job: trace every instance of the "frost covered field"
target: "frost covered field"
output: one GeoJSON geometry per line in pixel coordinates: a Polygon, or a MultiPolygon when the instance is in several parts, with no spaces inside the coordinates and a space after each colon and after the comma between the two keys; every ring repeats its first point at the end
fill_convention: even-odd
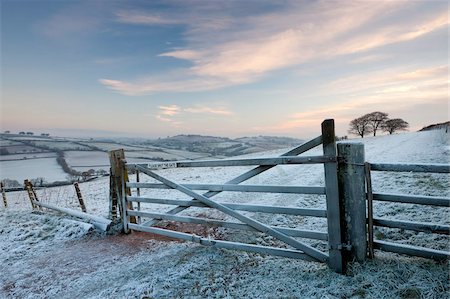
{"type": "MultiPolygon", "coordinates": [[[[89,225],[48,212],[32,212],[25,192],[7,193],[9,208],[0,207],[0,239],[1,281],[0,298],[37,298],[42,297],[65,298],[266,298],[447,298],[449,290],[449,263],[439,263],[429,260],[376,251],[376,258],[364,264],[353,264],[347,277],[331,271],[323,264],[235,251],[221,250],[190,243],[176,241],[142,233],[126,235],[103,235],[93,230],[89,225]]],[[[366,160],[370,162],[450,163],[449,135],[441,130],[365,138],[366,160]]],[[[373,172],[374,192],[421,194],[425,195],[450,196],[449,175],[443,175],[373,172]]],[[[287,165],[274,168],[246,182],[252,184],[308,185],[317,186],[323,185],[322,165],[287,165]]],[[[450,224],[449,209],[380,202],[374,206],[376,216],[386,218],[450,224]]],[[[224,202],[243,202],[323,208],[325,204],[323,196],[301,195],[222,193],[216,200],[224,202]]],[[[222,183],[249,169],[244,167],[232,168],[161,169],[160,174],[181,183],[222,183]]],[[[449,250],[448,237],[396,230],[377,229],[375,237],[386,240],[444,250],[449,250]]],[[[109,179],[104,178],[80,185],[89,213],[106,217],[108,213],[109,179]]],[[[268,224],[326,231],[326,224],[319,218],[263,214],[254,214],[253,218],[268,224]]],[[[38,196],[43,201],[63,207],[79,209],[72,185],[38,190],[38,196]]],[[[237,240],[260,244],[272,244],[275,240],[256,233],[206,228],[203,233],[229,240],[237,240]]],[[[221,213],[204,209],[189,209],[183,215],[194,215],[200,213],[205,217],[227,219],[221,213]]],[[[159,190],[157,196],[170,196],[175,191],[159,190]]],[[[325,245],[311,239],[310,244],[320,249],[325,245]]],[[[278,150],[265,153],[269,157],[284,152],[278,150]]],[[[162,211],[171,208],[159,205],[151,208],[162,211]]],[[[309,155],[318,155],[321,149],[314,149],[309,155]]]]}

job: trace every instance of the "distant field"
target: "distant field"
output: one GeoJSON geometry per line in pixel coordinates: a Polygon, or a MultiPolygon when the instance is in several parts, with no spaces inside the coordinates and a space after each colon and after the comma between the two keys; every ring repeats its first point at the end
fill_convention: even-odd
{"type": "Polygon", "coordinates": [[[33,141],[33,144],[37,146],[42,146],[47,147],[53,150],[64,150],[62,151],[69,150],[89,150],[91,149],[87,146],[82,145],[78,144],[68,141],[67,142],[63,141],[33,141]]]}
{"type": "Polygon", "coordinates": [[[4,179],[7,178],[11,179],[16,180],[20,183],[22,183],[24,179],[32,179],[40,177],[43,177],[47,182],[62,181],[66,180],[67,174],[63,172],[62,168],[58,165],[55,158],[42,158],[40,159],[33,159],[14,161],[0,161],[0,179],[4,179]]]}
{"type": "Polygon", "coordinates": [[[102,169],[104,165],[109,170],[109,161],[108,154],[104,152],[98,151],[65,151],[65,157],[66,161],[69,165],[71,167],[78,170],[77,168],[87,166],[89,170],[90,168],[97,169],[102,169]]]}
{"type": "Polygon", "coordinates": [[[21,160],[31,159],[48,158],[56,158],[56,153],[50,152],[46,153],[31,153],[33,154],[26,153],[22,154],[4,155],[0,155],[0,161],[4,161],[21,160]]]}
{"type": "Polygon", "coordinates": [[[94,146],[102,150],[108,151],[113,150],[119,149],[130,150],[143,150],[143,148],[141,147],[139,147],[124,145],[116,143],[102,142],[83,142],[83,144],[94,146]]]}

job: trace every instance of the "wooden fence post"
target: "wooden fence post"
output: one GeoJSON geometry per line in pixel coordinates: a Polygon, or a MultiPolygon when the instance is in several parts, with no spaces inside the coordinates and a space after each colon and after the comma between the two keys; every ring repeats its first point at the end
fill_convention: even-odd
{"type": "Polygon", "coordinates": [[[364,145],[361,143],[341,143],[337,145],[339,161],[338,173],[341,209],[343,208],[343,215],[341,216],[344,221],[341,221],[343,236],[343,243],[350,245],[344,253],[344,258],[347,262],[355,260],[359,262],[365,261],[367,254],[366,206],[365,177],[365,168],[364,145]]]}
{"type": "Polygon", "coordinates": [[[81,191],[80,190],[79,185],[76,181],[74,184],[74,185],[77,197],[79,201],[80,206],[82,210],[82,211],[86,213],[87,211],[84,201],[82,197],[81,191]]]}
{"type": "Polygon", "coordinates": [[[126,202],[126,196],[130,196],[131,192],[130,188],[126,187],[126,184],[129,180],[128,176],[128,172],[126,168],[126,162],[123,148],[118,150],[114,150],[109,152],[110,157],[111,169],[111,175],[112,179],[109,187],[115,191],[110,190],[110,200],[111,198],[110,207],[111,207],[110,214],[113,214],[114,208],[114,202],[119,205],[119,209],[124,226],[124,231],[128,234],[128,228],[127,226],[128,222],[136,223],[136,216],[127,216],[126,210],[128,209],[133,210],[132,202],[126,202]],[[114,192],[117,195],[114,199],[114,192]]]}
{"type": "Polygon", "coordinates": [[[4,183],[2,182],[0,182],[0,187],[2,195],[4,206],[6,208],[8,207],[7,202],[6,191],[5,193],[4,183]]]}
{"type": "MultiPolygon", "coordinates": [[[[33,184],[27,179],[25,179],[24,182],[24,187],[28,194],[32,207],[33,210],[37,208],[37,206],[32,202],[35,201],[39,201],[35,190],[33,184]]],[[[42,207],[39,207],[40,210],[42,210],[42,207]]]]}
{"type": "MultiPolygon", "coordinates": [[[[337,171],[337,162],[324,163],[327,213],[328,229],[329,255],[329,259],[328,264],[331,269],[339,273],[344,273],[346,269],[346,264],[343,258],[342,253],[341,216],[337,171]]],[[[333,119],[326,119],[322,124],[322,129],[323,151],[325,156],[337,158],[337,154],[335,138],[335,128],[333,119]]]]}

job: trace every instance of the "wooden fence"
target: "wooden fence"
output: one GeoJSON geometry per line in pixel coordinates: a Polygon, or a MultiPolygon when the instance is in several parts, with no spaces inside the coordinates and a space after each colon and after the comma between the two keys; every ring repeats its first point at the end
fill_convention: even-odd
{"type": "Polygon", "coordinates": [[[371,192],[370,170],[377,171],[409,171],[413,169],[419,171],[431,171],[449,173],[449,165],[416,165],[370,164],[365,163],[363,143],[335,143],[334,120],[325,120],[322,124],[322,135],[285,153],[279,157],[201,161],[183,161],[145,164],[132,164],[126,162],[123,150],[110,151],[111,168],[110,211],[113,219],[119,211],[126,234],[132,230],[148,232],[221,248],[242,250],[327,263],[331,269],[339,273],[345,273],[348,261],[365,261],[369,247],[369,256],[373,256],[373,248],[390,251],[440,259],[449,257],[449,253],[373,240],[373,226],[398,227],[417,230],[448,234],[449,230],[448,226],[396,221],[374,218],[372,200],[408,202],[449,206],[449,198],[414,196],[403,196],[391,194],[379,194],[371,192]],[[212,239],[154,226],[162,220],[171,221],[262,232],[290,246],[292,249],[212,239]],[[239,184],[278,165],[297,165],[299,164],[324,164],[325,186],[299,186],[243,185],[239,184]],[[311,194],[324,195],[326,199],[326,209],[319,209],[220,202],[210,199],[222,192],[249,192],[311,194]],[[223,184],[180,184],[155,172],[155,170],[167,168],[202,167],[219,167],[256,166],[252,169],[223,184]],[[325,218],[327,223],[327,233],[302,229],[266,225],[238,211],[308,216],[325,218]],[[191,207],[213,208],[241,221],[237,222],[176,215],[191,207]],[[161,198],[141,196],[142,188],[151,189],[174,189],[190,197],[190,199],[161,198]],[[140,210],[143,204],[159,204],[177,206],[166,212],[152,212],[140,210]],[[328,243],[326,251],[317,249],[297,239],[299,237],[320,240],[328,243]],[[323,148],[323,156],[297,156],[321,144],[323,148]],[[140,172],[154,179],[159,183],[143,183],[139,178],[140,172]],[[129,182],[128,177],[131,172],[136,172],[136,182],[129,182]],[[142,217],[151,219],[142,223],[142,217]],[[207,190],[202,194],[196,190],[207,190]]]}
{"type": "Polygon", "coordinates": [[[373,193],[371,186],[371,171],[394,172],[423,173],[450,173],[450,165],[444,164],[376,164],[366,163],[365,166],[368,190],[368,203],[370,208],[368,216],[369,234],[368,242],[369,248],[398,253],[435,259],[446,259],[450,257],[450,252],[397,243],[380,240],[374,240],[373,231],[373,226],[401,229],[433,234],[450,235],[450,226],[441,224],[394,220],[382,218],[373,218],[373,206],[372,201],[379,201],[412,204],[450,208],[450,198],[444,197],[380,193],[373,193]]]}

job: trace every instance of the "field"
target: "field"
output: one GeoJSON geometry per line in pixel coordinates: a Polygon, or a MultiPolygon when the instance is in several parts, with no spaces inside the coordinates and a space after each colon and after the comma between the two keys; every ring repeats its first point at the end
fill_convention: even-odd
{"type": "MultiPolygon", "coordinates": [[[[0,258],[4,261],[1,281],[0,297],[13,298],[55,297],[62,298],[297,298],[447,298],[449,290],[449,273],[448,262],[440,263],[429,260],[376,251],[376,258],[363,264],[352,264],[348,276],[336,274],[323,264],[236,251],[222,250],[141,233],[126,235],[104,235],[93,230],[89,225],[47,212],[31,212],[30,204],[24,192],[8,193],[9,209],[0,208],[0,258]]],[[[448,163],[450,156],[449,137],[444,131],[428,131],[354,140],[365,144],[366,158],[369,162],[448,163]]],[[[450,183],[447,175],[439,175],[400,173],[374,173],[374,191],[445,196],[450,196],[450,183]]],[[[323,168],[319,165],[286,165],[276,167],[250,180],[247,184],[323,185],[323,168]]],[[[413,205],[378,202],[375,206],[375,216],[450,225],[449,207],[435,208],[413,205]]],[[[243,194],[229,192],[214,198],[222,202],[242,202],[324,208],[324,197],[311,195],[243,194]]],[[[229,168],[211,167],[190,169],[169,169],[157,171],[162,175],[181,183],[222,183],[250,168],[244,167],[229,168]]],[[[448,236],[396,230],[378,229],[375,237],[387,240],[449,251],[448,236]]],[[[103,178],[80,185],[89,213],[108,217],[109,179],[103,178]]],[[[326,224],[311,217],[257,214],[256,219],[267,224],[326,230],[326,224]]],[[[43,201],[66,207],[79,209],[72,185],[38,190],[38,196],[43,201]]],[[[257,244],[271,244],[274,239],[255,233],[211,228],[196,232],[229,240],[239,240],[257,244]]],[[[185,211],[182,215],[202,215],[206,218],[223,219],[221,213],[198,208],[185,211]]],[[[167,197],[176,194],[168,189],[151,193],[156,197],[167,197]]],[[[254,156],[275,156],[284,151],[275,150],[254,156]]],[[[171,208],[166,206],[156,205],[147,209],[159,210],[171,208]]],[[[319,155],[320,149],[316,148],[306,155],[319,155]]],[[[312,245],[320,249],[323,243],[310,241],[312,245]]],[[[177,198],[185,198],[177,193],[177,198]]]]}

